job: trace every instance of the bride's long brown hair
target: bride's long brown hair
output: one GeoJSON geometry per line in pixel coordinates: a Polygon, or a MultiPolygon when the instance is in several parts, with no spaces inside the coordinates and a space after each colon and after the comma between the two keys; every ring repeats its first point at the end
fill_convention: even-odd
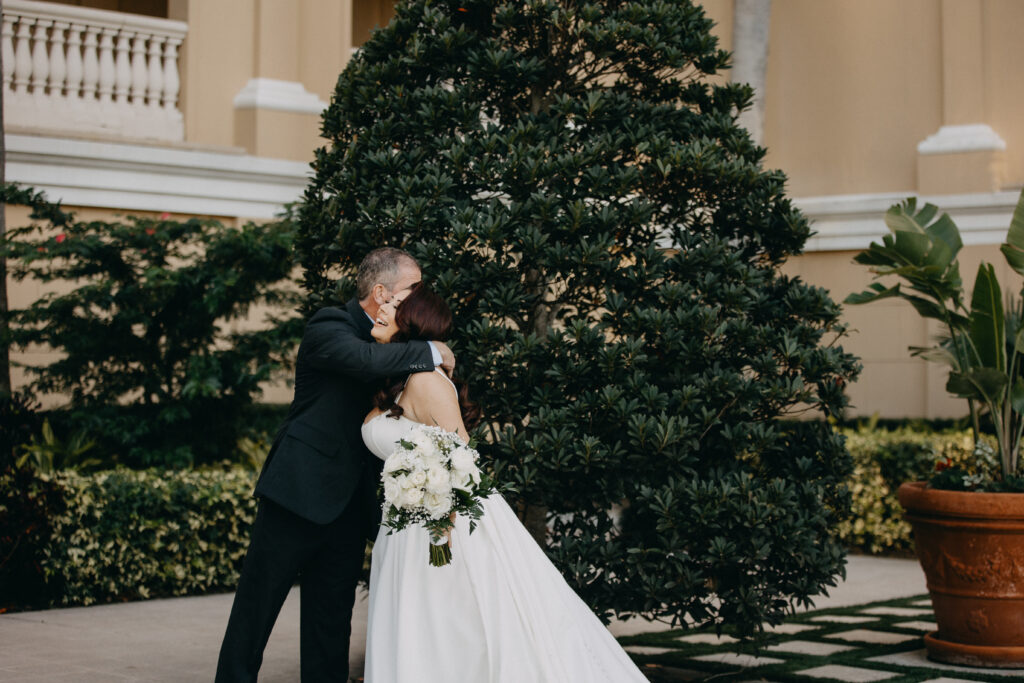
{"type": "MultiPolygon", "coordinates": [[[[453,319],[450,309],[442,298],[421,282],[416,284],[396,308],[394,323],[397,328],[389,342],[423,341],[447,341],[450,337],[453,319]]],[[[374,406],[396,418],[404,413],[403,408],[395,402],[409,375],[385,380],[384,386],[373,398],[374,406]]],[[[467,430],[473,428],[480,420],[481,411],[477,405],[469,400],[467,384],[454,379],[458,392],[458,398],[463,421],[467,430]]]]}

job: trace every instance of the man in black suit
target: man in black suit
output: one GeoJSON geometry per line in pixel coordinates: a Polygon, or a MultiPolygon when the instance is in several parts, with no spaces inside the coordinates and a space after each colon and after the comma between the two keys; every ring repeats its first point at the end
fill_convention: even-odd
{"type": "Polygon", "coordinates": [[[420,269],[413,258],[399,249],[383,248],[371,252],[359,266],[356,297],[344,306],[320,309],[308,322],[297,356],[294,398],[287,418],[278,433],[256,485],[258,511],[220,653],[216,676],[217,683],[255,681],[269,636],[282,604],[297,577],[300,582],[300,641],[301,675],[303,682],[349,681],[348,649],[355,589],[362,568],[366,538],[375,535],[381,512],[375,490],[380,467],[362,444],[360,426],[369,411],[372,385],[381,378],[431,370],[439,364],[450,370],[455,359],[442,343],[374,344],[370,334],[379,306],[420,280],[420,269]]]}

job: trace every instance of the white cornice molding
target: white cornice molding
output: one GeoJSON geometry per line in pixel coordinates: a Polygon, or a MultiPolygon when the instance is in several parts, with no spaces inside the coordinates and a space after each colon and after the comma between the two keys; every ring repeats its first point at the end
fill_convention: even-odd
{"type": "Polygon", "coordinates": [[[281,212],[283,205],[300,199],[312,171],[307,163],[258,157],[237,153],[7,133],[6,138],[6,180],[44,190],[48,197],[69,206],[108,208],[125,211],[150,211],[261,219],[273,218],[281,212]]]}
{"type": "Polygon", "coordinates": [[[1006,142],[987,124],[944,125],[935,133],[918,144],[917,149],[919,154],[926,155],[983,151],[997,151],[1006,149],[1006,142]]]}
{"type": "Polygon", "coordinates": [[[234,98],[233,102],[236,109],[263,109],[308,114],[320,114],[328,105],[315,94],[306,91],[302,83],[265,78],[252,78],[234,98]]]}
{"type": "Polygon", "coordinates": [[[917,196],[919,207],[927,202],[948,213],[960,230],[964,245],[994,245],[1003,243],[1020,194],[1019,190],[998,192],[931,196],[920,196],[913,192],[826,196],[797,198],[792,201],[811,222],[814,233],[805,246],[805,252],[849,250],[863,250],[889,232],[883,217],[889,207],[911,196],[917,196]]]}

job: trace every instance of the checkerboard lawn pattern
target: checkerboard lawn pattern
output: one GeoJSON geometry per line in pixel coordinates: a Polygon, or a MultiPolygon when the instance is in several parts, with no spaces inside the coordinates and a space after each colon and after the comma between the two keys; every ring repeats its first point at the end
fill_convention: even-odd
{"type": "Polygon", "coordinates": [[[724,632],[720,638],[713,630],[674,630],[624,637],[619,640],[653,683],[684,681],[810,683],[816,681],[911,683],[947,683],[1024,681],[1024,670],[974,669],[928,661],[925,654],[923,635],[936,629],[929,598],[922,596],[870,603],[852,607],[817,610],[793,616],[781,626],[771,629],[759,646],[738,641],[724,632]]]}

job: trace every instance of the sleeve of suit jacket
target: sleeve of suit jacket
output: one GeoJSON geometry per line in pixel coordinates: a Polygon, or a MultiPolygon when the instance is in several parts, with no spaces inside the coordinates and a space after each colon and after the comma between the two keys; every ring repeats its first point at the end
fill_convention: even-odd
{"type": "Polygon", "coordinates": [[[305,330],[305,340],[309,345],[308,361],[312,367],[322,371],[347,375],[367,382],[386,377],[431,370],[435,367],[429,344],[419,341],[404,343],[384,344],[366,341],[358,336],[349,322],[336,319],[312,320],[305,330]]]}

